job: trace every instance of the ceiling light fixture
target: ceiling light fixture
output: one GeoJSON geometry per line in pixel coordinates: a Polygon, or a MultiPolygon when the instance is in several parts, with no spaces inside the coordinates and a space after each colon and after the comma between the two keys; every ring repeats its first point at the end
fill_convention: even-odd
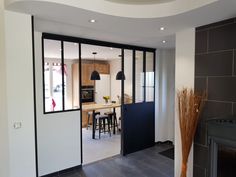
{"type": "Polygon", "coordinates": [[[164,39],[162,42],[163,44],[167,42],[165,41],[164,39]]]}
{"type": "MultiPolygon", "coordinates": [[[[125,80],[125,75],[123,71],[119,71],[116,76],[116,80],[125,80]]],[[[122,55],[119,55],[119,57],[122,57],[122,55]]]]}
{"type": "Polygon", "coordinates": [[[123,71],[119,71],[116,76],[116,80],[125,80],[125,75],[123,71]]]}
{"type": "Polygon", "coordinates": [[[94,19],[90,19],[89,22],[91,23],[95,23],[97,21],[94,19]]]}
{"type": "Polygon", "coordinates": [[[160,30],[163,31],[165,30],[165,27],[160,27],[160,30]]]}
{"type": "Polygon", "coordinates": [[[91,53],[94,55],[94,59],[93,62],[94,66],[94,70],[91,74],[90,80],[100,80],[100,73],[99,75],[98,71],[95,70],[95,55],[98,53],[96,52],[91,53]]]}

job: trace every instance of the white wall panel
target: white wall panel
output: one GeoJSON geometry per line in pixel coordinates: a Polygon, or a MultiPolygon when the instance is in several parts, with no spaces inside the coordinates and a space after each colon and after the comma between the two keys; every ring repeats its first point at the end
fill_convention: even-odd
{"type": "Polygon", "coordinates": [[[43,100],[42,61],[42,49],[41,38],[42,34],[38,32],[35,32],[35,44],[36,76],[36,94],[37,116],[37,123],[38,145],[38,160],[39,174],[40,176],[52,173],[58,171],[76,166],[81,165],[81,153],[80,120],[80,111],[76,111],[59,113],[47,114],[43,114],[43,100]]]}
{"type": "Polygon", "coordinates": [[[5,18],[4,9],[4,1],[0,0],[0,82],[1,80],[0,89],[0,148],[1,146],[0,154],[0,176],[8,177],[9,175],[9,166],[8,137],[8,125],[6,105],[7,104],[6,89],[6,67],[5,48],[5,31],[4,16],[5,18]]]}
{"type": "Polygon", "coordinates": [[[32,53],[32,43],[31,20],[31,16],[23,14],[7,11],[5,11],[5,27],[6,57],[7,99],[8,128],[9,132],[10,173],[10,177],[33,177],[36,175],[35,164],[35,143],[34,139],[35,134],[34,125],[34,107],[33,86],[32,53]],[[18,122],[21,123],[21,127],[17,129],[13,128],[14,124],[18,122]]]}

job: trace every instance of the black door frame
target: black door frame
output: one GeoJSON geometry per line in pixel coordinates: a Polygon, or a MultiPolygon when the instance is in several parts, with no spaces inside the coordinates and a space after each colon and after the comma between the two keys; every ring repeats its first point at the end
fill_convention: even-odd
{"type": "MultiPolygon", "coordinates": [[[[135,55],[136,51],[143,51],[144,53],[149,52],[153,52],[154,54],[154,74],[155,72],[155,53],[156,49],[154,48],[144,47],[132,45],[128,45],[124,44],[110,42],[95,40],[76,37],[47,33],[42,33],[42,41],[45,39],[58,40],[64,42],[74,42],[79,44],[79,66],[80,80],[79,84],[80,94],[80,99],[81,99],[81,68],[81,44],[86,44],[102,46],[107,47],[120,48],[121,50],[122,59],[121,63],[122,71],[124,71],[124,50],[128,49],[133,51],[133,86],[132,90],[133,96],[133,103],[135,103],[135,55]]],[[[34,18],[32,15],[32,40],[33,62],[33,72],[34,80],[33,85],[34,83],[34,102],[35,106],[34,110],[35,114],[34,116],[35,122],[35,146],[36,166],[36,176],[38,177],[38,161],[37,140],[37,129],[36,108],[36,91],[35,86],[36,88],[35,79],[35,62],[34,31],[34,18]]],[[[80,101],[80,109],[75,110],[77,111],[80,110],[81,124],[80,130],[81,136],[81,164],[83,164],[83,157],[82,126],[82,104],[81,100],[80,101]]],[[[121,114],[123,115],[124,95],[124,80],[121,80],[122,84],[121,93],[122,91],[121,102],[122,106],[121,107],[121,114]]],[[[123,150],[123,145],[122,143],[124,143],[122,139],[123,136],[121,131],[121,154],[124,155],[123,150]]],[[[121,126],[123,126],[123,122],[121,119],[121,126]]],[[[154,89],[155,87],[155,79],[154,81],[154,89]]],[[[154,91],[154,96],[155,98],[155,89],[154,91]]],[[[66,110],[62,112],[68,112],[66,110]]],[[[155,78],[155,73],[154,75],[154,80],[155,78]]],[[[154,98],[154,103],[155,103],[155,99],[154,98]]],[[[145,102],[145,98],[144,96],[144,100],[145,102]]],[[[68,111],[72,111],[74,110],[70,110],[68,111]]],[[[43,52],[43,47],[42,50],[43,52]]],[[[145,67],[145,62],[144,65],[145,67]]],[[[144,70],[145,71],[146,67],[144,70]]],[[[144,89],[145,91],[145,86],[144,89]]]]}

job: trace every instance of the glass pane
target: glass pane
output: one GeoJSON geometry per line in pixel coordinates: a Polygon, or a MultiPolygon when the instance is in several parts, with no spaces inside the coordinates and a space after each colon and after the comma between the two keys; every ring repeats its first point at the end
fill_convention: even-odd
{"type": "Polygon", "coordinates": [[[64,80],[65,86],[64,84],[65,92],[64,96],[65,104],[65,110],[76,109],[80,108],[79,107],[79,103],[80,99],[79,94],[79,48],[78,43],[68,42],[64,42],[64,80]]]}
{"type": "Polygon", "coordinates": [[[135,62],[136,67],[135,70],[135,80],[136,78],[135,85],[136,83],[135,90],[136,94],[135,95],[135,101],[136,103],[141,102],[145,101],[144,100],[144,81],[143,64],[143,51],[136,51],[135,62]]]}
{"type": "Polygon", "coordinates": [[[146,87],[146,102],[149,102],[154,101],[154,53],[152,52],[146,52],[146,85],[145,83],[146,87]]]}
{"type": "Polygon", "coordinates": [[[52,40],[44,39],[44,83],[45,93],[44,97],[45,105],[45,112],[60,111],[62,110],[62,85],[61,64],[61,42],[56,40],[52,40]]]}
{"type": "Polygon", "coordinates": [[[51,110],[51,100],[50,102],[51,98],[50,100],[52,94],[51,93],[50,86],[51,88],[50,81],[50,71],[51,73],[50,67],[50,63],[46,62],[44,64],[44,85],[45,101],[45,110],[46,112],[50,112],[51,110]]]}
{"type": "Polygon", "coordinates": [[[52,103],[52,111],[59,111],[63,110],[62,103],[62,66],[61,62],[54,62],[52,66],[52,84],[53,88],[52,103]]]}
{"type": "Polygon", "coordinates": [[[133,97],[132,93],[132,89],[133,83],[132,85],[133,77],[133,51],[131,50],[124,50],[124,72],[125,76],[124,85],[124,103],[127,104],[131,104],[132,102],[132,97],[133,97]]]}

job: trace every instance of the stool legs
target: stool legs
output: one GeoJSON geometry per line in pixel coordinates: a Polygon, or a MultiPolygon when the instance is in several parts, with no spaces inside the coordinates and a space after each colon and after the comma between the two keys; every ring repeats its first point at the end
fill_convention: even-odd
{"type": "Polygon", "coordinates": [[[87,129],[88,131],[90,117],[90,114],[88,114],[87,125],[87,129]]]}
{"type": "Polygon", "coordinates": [[[108,116],[107,123],[108,121],[108,131],[111,138],[111,129],[112,123],[111,125],[112,120],[112,116],[108,116]]]}
{"type": "Polygon", "coordinates": [[[116,118],[116,113],[114,114],[113,127],[113,134],[117,133],[116,132],[116,126],[118,129],[117,116],[116,118]]]}
{"type": "Polygon", "coordinates": [[[102,119],[99,119],[99,140],[100,138],[101,134],[101,130],[102,126],[101,128],[102,124],[102,119]]]}
{"type": "Polygon", "coordinates": [[[103,133],[108,132],[111,137],[112,122],[112,115],[109,115],[105,117],[100,117],[94,120],[95,124],[95,130],[97,129],[97,125],[98,126],[99,138],[100,140],[102,131],[103,133]],[[105,126],[107,125],[108,127],[105,126]],[[97,123],[98,121],[98,124],[97,123]]]}

